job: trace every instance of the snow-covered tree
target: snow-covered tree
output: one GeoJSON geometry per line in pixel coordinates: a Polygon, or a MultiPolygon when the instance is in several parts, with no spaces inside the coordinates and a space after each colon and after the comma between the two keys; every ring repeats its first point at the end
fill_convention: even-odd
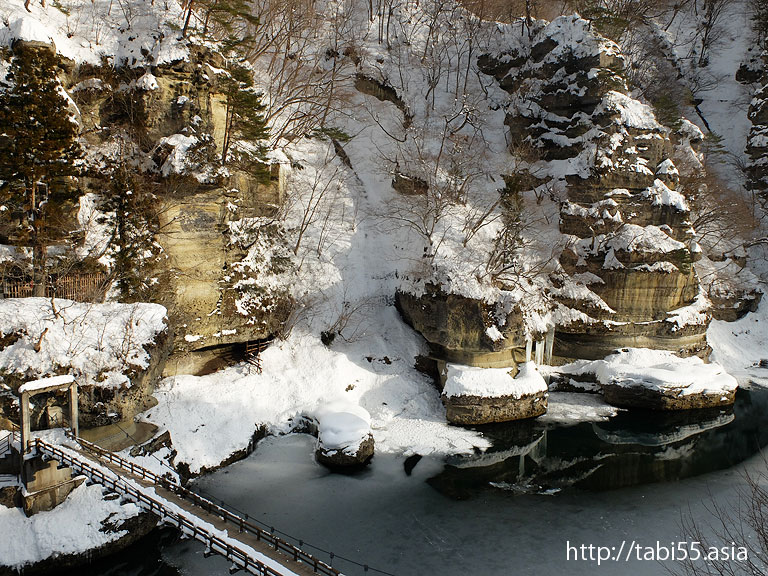
{"type": "Polygon", "coordinates": [[[247,143],[248,147],[240,150],[240,159],[258,159],[263,158],[265,151],[262,141],[268,137],[269,132],[263,112],[266,106],[262,103],[262,94],[255,90],[252,73],[248,68],[235,64],[228,69],[230,75],[223,83],[223,89],[226,99],[226,117],[224,138],[222,148],[221,163],[225,164],[230,160],[233,144],[239,140],[247,143]]]}
{"type": "Polygon", "coordinates": [[[77,162],[82,153],[77,139],[78,127],[69,109],[69,103],[57,76],[58,58],[51,48],[22,44],[17,44],[4,88],[0,93],[0,198],[0,204],[14,216],[16,224],[14,232],[15,243],[33,247],[33,277],[36,295],[44,295],[46,244],[55,233],[46,226],[48,193],[60,195],[72,195],[71,187],[67,185],[65,179],[78,173],[77,162]]]}

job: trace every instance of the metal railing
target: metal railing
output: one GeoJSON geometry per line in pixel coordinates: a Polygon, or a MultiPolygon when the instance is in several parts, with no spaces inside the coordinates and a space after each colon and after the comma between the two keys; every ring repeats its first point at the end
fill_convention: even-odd
{"type": "MultiPolygon", "coordinates": [[[[276,551],[284,554],[295,561],[300,562],[312,567],[314,572],[326,576],[341,576],[339,571],[292,544],[257,526],[246,519],[222,507],[182,486],[177,480],[164,476],[159,475],[81,438],[76,438],[82,447],[127,472],[153,484],[171,491],[177,496],[194,504],[208,513],[216,515],[226,523],[230,523],[241,533],[246,533],[255,537],[259,541],[267,544],[276,551]]],[[[75,439],[69,431],[68,437],[75,439]]]]}
{"type": "Polygon", "coordinates": [[[11,451],[15,443],[21,443],[21,435],[19,431],[13,429],[7,432],[9,432],[0,442],[0,457],[11,451]]]}
{"type": "Polygon", "coordinates": [[[13,433],[9,431],[0,441],[0,457],[4,456],[7,453],[11,451],[12,444],[13,440],[13,433]]]}
{"type": "Polygon", "coordinates": [[[98,468],[69,454],[57,447],[37,438],[34,445],[38,451],[52,457],[81,474],[88,476],[91,480],[127,497],[149,512],[158,514],[167,523],[175,526],[195,539],[205,544],[209,551],[220,555],[233,563],[235,567],[260,576],[284,576],[286,575],[250,556],[247,552],[194,523],[183,514],[170,508],[166,503],[151,497],[138,490],[123,479],[107,475],[98,468]]]}

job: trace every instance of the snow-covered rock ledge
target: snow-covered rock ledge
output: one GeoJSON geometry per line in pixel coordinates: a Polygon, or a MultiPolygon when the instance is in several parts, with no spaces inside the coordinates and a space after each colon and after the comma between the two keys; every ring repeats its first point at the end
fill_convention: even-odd
{"type": "Polygon", "coordinates": [[[532,361],[520,365],[518,374],[513,378],[508,368],[481,368],[452,364],[446,366],[446,383],[443,390],[442,399],[446,409],[446,418],[452,424],[473,425],[516,420],[540,416],[547,411],[547,384],[532,361]]]}
{"type": "MultiPolygon", "coordinates": [[[[152,405],[151,396],[154,384],[161,374],[171,344],[165,308],[161,305],[145,303],[84,303],[63,299],[22,298],[0,300],[0,390],[11,392],[4,397],[12,399],[24,382],[43,377],[65,374],[73,376],[78,383],[80,396],[80,424],[85,427],[108,424],[123,418],[128,418],[152,405]]],[[[0,397],[0,415],[14,415],[14,407],[0,397]]],[[[32,417],[38,417],[38,409],[34,409],[32,417]]]]}
{"type": "Polygon", "coordinates": [[[684,410],[733,405],[738,382],[718,363],[707,364],[699,357],[680,358],[668,351],[632,348],[627,348],[618,351],[602,360],[578,363],[567,371],[576,374],[594,373],[607,402],[618,407],[660,410],[684,410]]]}

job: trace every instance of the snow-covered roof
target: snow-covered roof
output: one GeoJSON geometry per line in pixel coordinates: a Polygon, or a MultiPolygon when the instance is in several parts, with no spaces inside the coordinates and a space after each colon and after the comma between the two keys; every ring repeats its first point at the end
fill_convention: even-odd
{"type": "Polygon", "coordinates": [[[58,386],[70,384],[75,381],[74,375],[61,375],[58,376],[43,378],[31,381],[24,384],[19,388],[19,393],[32,392],[58,386]]]}

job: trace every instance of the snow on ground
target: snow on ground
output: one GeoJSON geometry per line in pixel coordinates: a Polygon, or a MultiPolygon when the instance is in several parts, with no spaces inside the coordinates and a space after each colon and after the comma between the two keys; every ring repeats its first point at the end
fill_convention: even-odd
{"type": "Polygon", "coordinates": [[[89,486],[83,484],[72,492],[63,503],[52,511],[39,513],[28,518],[21,508],[6,508],[0,505],[0,564],[16,568],[43,560],[54,554],[77,554],[101,546],[126,535],[126,531],[110,531],[104,529],[105,525],[113,525],[139,514],[139,507],[131,503],[121,505],[119,499],[109,501],[102,499],[102,487],[96,484],[89,486]]]}
{"type": "MultiPolygon", "coordinates": [[[[735,81],[735,74],[740,64],[746,60],[749,49],[754,47],[754,36],[748,3],[744,0],[733,0],[727,4],[718,22],[713,45],[709,52],[707,66],[697,66],[701,44],[696,27],[702,18],[701,14],[696,14],[694,6],[674,20],[667,33],[675,44],[675,55],[696,98],[702,99],[699,108],[712,131],[722,137],[722,144],[731,157],[743,160],[750,124],[747,113],[752,94],[752,89],[735,81]]],[[[715,162],[719,175],[730,182],[739,183],[743,182],[740,172],[732,166],[730,159],[722,158],[715,162]]],[[[693,111],[689,118],[704,129],[702,120],[693,111]]]]}
{"type": "Polygon", "coordinates": [[[42,6],[40,2],[32,0],[27,11],[24,7],[24,0],[4,0],[0,9],[0,46],[10,46],[15,39],[54,43],[58,53],[76,62],[84,62],[99,65],[104,58],[116,65],[140,66],[168,63],[185,59],[189,54],[186,41],[179,40],[183,12],[179,3],[174,0],[159,2],[136,2],[116,3],[105,0],[63,0],[42,6]]]}
{"type": "Polygon", "coordinates": [[[370,323],[377,326],[376,333],[367,334],[352,342],[336,344],[330,349],[321,343],[318,336],[296,329],[286,341],[276,342],[261,354],[263,374],[251,373],[247,363],[205,376],[178,376],[165,379],[156,394],[159,404],[144,414],[145,419],[169,431],[177,452],[176,463],[187,462],[194,473],[205,467],[215,467],[230,454],[247,446],[256,427],[264,423],[272,433],[287,433],[303,414],[312,415],[323,404],[336,401],[357,404],[369,412],[377,452],[416,453],[422,454],[470,452],[476,447],[487,448],[490,444],[476,432],[447,425],[438,392],[427,378],[413,369],[413,357],[421,351],[421,339],[402,323],[393,307],[384,307],[374,311],[370,323]]]}
{"type": "Polygon", "coordinates": [[[58,372],[69,372],[77,378],[80,384],[93,384],[104,387],[113,387],[130,384],[126,372],[136,368],[147,368],[150,359],[147,349],[153,342],[156,336],[166,330],[166,309],[158,304],[80,303],[62,299],[24,298],[0,300],[0,335],[19,338],[0,349],[0,370],[16,374],[20,377],[38,377],[54,375],[58,372]]]}
{"type": "Polygon", "coordinates": [[[711,358],[723,366],[727,371],[740,379],[759,379],[768,382],[768,369],[755,367],[763,359],[768,358],[768,303],[764,297],[756,312],[748,314],[737,322],[712,321],[708,329],[707,336],[708,341],[713,350],[711,358]]]}
{"type": "Polygon", "coordinates": [[[518,374],[513,378],[509,373],[509,369],[501,368],[480,368],[455,364],[447,364],[447,379],[443,392],[447,397],[460,396],[469,396],[492,397],[511,396],[515,398],[547,392],[547,384],[537,369],[534,362],[528,362],[520,365],[518,374]]]}

